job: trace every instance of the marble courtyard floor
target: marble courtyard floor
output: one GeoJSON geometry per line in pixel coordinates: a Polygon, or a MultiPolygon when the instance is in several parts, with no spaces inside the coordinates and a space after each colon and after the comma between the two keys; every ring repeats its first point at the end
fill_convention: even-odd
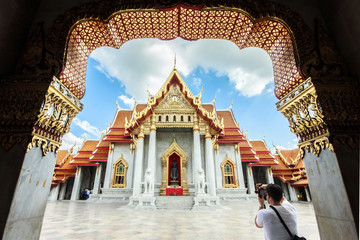
{"type": "MultiPolygon", "coordinates": [[[[211,210],[136,210],[127,208],[124,203],[97,203],[82,201],[66,201],[48,202],[46,210],[40,240],[83,239],[89,240],[94,239],[102,239],[106,240],[115,239],[187,239],[205,240],[212,239],[240,239],[249,240],[264,239],[263,230],[259,229],[254,226],[254,217],[258,208],[258,204],[256,200],[242,201],[221,201],[222,205],[221,209],[211,210]]],[[[293,203],[297,209],[300,234],[310,240],[315,240],[320,239],[312,203],[293,203]]]]}

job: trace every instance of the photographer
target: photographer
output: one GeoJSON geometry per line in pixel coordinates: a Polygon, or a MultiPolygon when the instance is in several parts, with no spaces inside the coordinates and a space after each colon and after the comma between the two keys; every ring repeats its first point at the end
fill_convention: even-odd
{"type": "Polygon", "coordinates": [[[288,227],[292,234],[297,234],[297,215],[295,207],[290,204],[285,198],[283,194],[282,190],[280,186],[275,184],[269,184],[267,185],[261,185],[258,189],[266,189],[266,195],[261,195],[260,197],[260,190],[259,193],[258,200],[260,205],[259,210],[255,218],[255,223],[256,227],[260,228],[264,228],[264,234],[266,240],[290,240],[291,238],[281,222],[278,217],[274,210],[270,207],[265,209],[265,196],[269,204],[275,208],[279,213],[288,227]]]}

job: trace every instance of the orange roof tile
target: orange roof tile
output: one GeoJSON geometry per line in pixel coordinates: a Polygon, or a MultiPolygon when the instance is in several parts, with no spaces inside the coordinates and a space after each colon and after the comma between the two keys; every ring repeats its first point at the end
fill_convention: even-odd
{"type": "Polygon", "coordinates": [[[115,115],[113,122],[111,125],[111,128],[125,128],[125,119],[127,118],[128,122],[131,119],[133,112],[132,110],[118,110],[115,115]]]}
{"type": "Polygon", "coordinates": [[[216,112],[219,120],[221,121],[222,117],[224,120],[224,128],[234,128],[238,129],[238,127],[236,123],[232,113],[231,110],[217,110],[216,112]]]}
{"type": "Polygon", "coordinates": [[[58,153],[56,161],[56,165],[60,165],[60,164],[68,154],[69,152],[66,150],[60,150],[58,153]]]}
{"type": "Polygon", "coordinates": [[[308,185],[308,180],[306,179],[302,179],[302,180],[292,183],[291,182],[291,186],[296,187],[300,187],[302,186],[307,187],[308,185]]]}
{"type": "Polygon", "coordinates": [[[202,104],[202,107],[207,111],[211,113],[212,113],[214,109],[214,105],[210,103],[211,104],[202,104]]]}

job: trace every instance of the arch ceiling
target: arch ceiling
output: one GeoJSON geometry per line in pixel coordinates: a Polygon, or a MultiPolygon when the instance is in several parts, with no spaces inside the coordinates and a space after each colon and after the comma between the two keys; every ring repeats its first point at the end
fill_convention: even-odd
{"type": "Polygon", "coordinates": [[[179,5],[173,8],[165,9],[124,10],[113,14],[106,22],[95,19],[86,19],[74,25],[68,36],[66,53],[65,66],[58,79],[80,99],[84,96],[87,61],[90,53],[98,47],[106,46],[117,48],[129,40],[143,38],[156,38],[164,40],[169,40],[179,37],[187,40],[210,39],[225,39],[233,42],[241,49],[248,47],[256,47],[264,49],[269,55],[273,63],[275,87],[275,94],[277,98],[281,98],[304,80],[296,64],[292,34],[281,20],[273,18],[254,19],[247,13],[239,9],[229,8],[201,8],[179,5]]]}

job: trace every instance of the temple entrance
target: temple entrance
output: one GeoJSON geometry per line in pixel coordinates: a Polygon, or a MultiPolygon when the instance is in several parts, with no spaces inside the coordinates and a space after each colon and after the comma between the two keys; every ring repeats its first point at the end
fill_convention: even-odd
{"type": "Polygon", "coordinates": [[[160,189],[160,196],[166,196],[189,195],[189,192],[187,180],[187,167],[188,159],[185,153],[178,145],[175,139],[171,145],[164,153],[161,159],[162,167],[162,183],[160,189]]]}

